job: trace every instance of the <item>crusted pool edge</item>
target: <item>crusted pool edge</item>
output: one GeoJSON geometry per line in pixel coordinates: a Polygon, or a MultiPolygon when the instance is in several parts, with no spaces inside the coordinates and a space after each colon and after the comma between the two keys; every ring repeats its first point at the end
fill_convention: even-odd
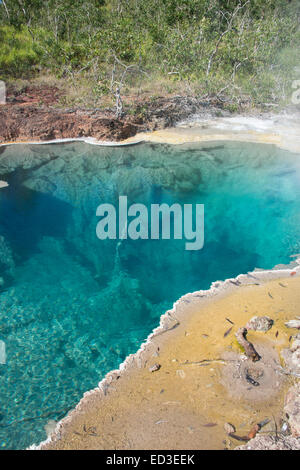
{"type": "Polygon", "coordinates": [[[141,368],[144,358],[151,346],[151,342],[154,337],[166,331],[174,325],[174,321],[180,320],[185,313],[185,308],[188,301],[189,306],[194,303],[197,307],[201,308],[201,304],[208,300],[216,299],[229,294],[236,289],[243,286],[256,284],[258,281],[263,282],[290,277],[293,272],[293,277],[300,277],[300,257],[294,260],[289,266],[283,267],[281,266],[275,267],[271,270],[255,270],[246,274],[240,274],[234,278],[230,278],[224,281],[215,281],[208,290],[201,290],[186,294],[181,297],[174,303],[172,308],[161,315],[159,326],[152,330],[144,343],[143,342],[137,352],[129,355],[125,359],[118,368],[107,373],[105,377],[99,382],[98,386],[91,390],[84,393],[83,396],[76,406],[61,420],[57,424],[52,434],[45,440],[38,444],[33,444],[26,449],[29,450],[47,450],[47,446],[60,440],[64,427],[70,422],[76,414],[80,412],[88,397],[96,393],[102,392],[103,398],[110,386],[122,375],[128,372],[134,367],[141,368]],[[180,312],[177,311],[179,307],[183,307],[180,312]]]}

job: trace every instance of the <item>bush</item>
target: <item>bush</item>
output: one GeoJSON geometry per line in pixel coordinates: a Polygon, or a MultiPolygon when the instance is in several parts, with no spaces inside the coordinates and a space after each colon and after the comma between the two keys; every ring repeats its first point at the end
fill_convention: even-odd
{"type": "Polygon", "coordinates": [[[22,27],[20,30],[16,30],[13,26],[0,26],[0,69],[3,77],[10,76],[19,77],[34,73],[35,66],[39,65],[40,55],[32,37],[26,27],[22,27]]]}
{"type": "MultiPolygon", "coordinates": [[[[122,77],[123,65],[135,65],[132,70],[142,70],[147,80],[158,75],[176,83],[186,81],[203,92],[216,94],[225,87],[233,95],[247,93],[257,102],[265,100],[280,99],[280,89],[283,97],[287,86],[287,75],[291,76],[291,67],[298,65],[297,51],[300,47],[300,34],[299,29],[300,7],[299,0],[215,0],[93,0],[24,0],[24,10],[16,0],[6,0],[8,15],[0,0],[0,68],[3,74],[14,77],[26,76],[41,69],[50,70],[60,77],[69,76],[74,79],[75,74],[84,73],[94,80],[95,88],[109,93],[113,71],[115,80],[122,77]],[[289,51],[288,61],[280,51],[289,51]],[[114,70],[118,61],[118,71],[114,70]]],[[[131,73],[126,75],[126,85],[131,86],[137,77],[131,73]]]]}

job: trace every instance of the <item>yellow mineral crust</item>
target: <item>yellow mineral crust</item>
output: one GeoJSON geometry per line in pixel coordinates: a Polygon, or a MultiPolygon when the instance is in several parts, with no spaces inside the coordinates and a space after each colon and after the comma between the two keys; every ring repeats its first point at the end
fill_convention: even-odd
{"type": "Polygon", "coordinates": [[[173,128],[162,129],[147,133],[147,132],[140,133],[135,136],[123,141],[123,143],[133,143],[137,141],[144,141],[156,143],[179,144],[195,142],[200,143],[218,141],[233,141],[272,144],[295,153],[300,151],[300,129],[299,118],[282,116],[281,119],[277,118],[275,122],[261,119],[254,119],[241,117],[229,118],[216,118],[213,120],[206,120],[202,122],[196,122],[188,124],[183,124],[173,128]]]}
{"type": "Polygon", "coordinates": [[[60,423],[52,437],[39,446],[43,449],[213,449],[233,448],[241,443],[229,438],[224,431],[224,424],[228,422],[234,425],[238,435],[245,436],[253,425],[267,418],[272,421],[262,430],[272,431],[282,415],[285,393],[296,378],[276,372],[274,384],[267,384],[265,393],[256,393],[253,386],[242,383],[235,372],[230,381],[231,368],[243,353],[236,340],[235,333],[239,327],[244,326],[254,316],[268,316],[275,321],[273,327],[268,332],[248,331],[248,337],[269,367],[274,367],[278,370],[284,364],[280,358],[280,350],[289,346],[291,337],[296,332],[285,327],[285,322],[299,315],[300,293],[299,267],[294,270],[271,271],[269,279],[261,272],[240,276],[235,280],[215,284],[208,295],[204,291],[184,296],[167,315],[169,319],[168,325],[155,331],[149,338],[145,349],[127,361],[127,365],[120,371],[113,372],[100,387],[88,393],[73,412],[60,423]],[[150,372],[155,364],[161,367],[157,370],[150,372]]]}

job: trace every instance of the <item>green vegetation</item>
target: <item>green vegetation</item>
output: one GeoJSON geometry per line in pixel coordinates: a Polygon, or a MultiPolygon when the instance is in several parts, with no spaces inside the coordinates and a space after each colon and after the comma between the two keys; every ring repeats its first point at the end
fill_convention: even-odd
{"type": "Polygon", "coordinates": [[[83,94],[82,89],[89,89],[95,98],[115,93],[117,87],[122,89],[121,94],[135,93],[139,90],[147,90],[151,94],[184,92],[202,97],[213,96],[227,101],[234,107],[244,102],[253,105],[264,103],[273,104],[287,102],[291,92],[291,85],[295,75],[295,67],[299,65],[300,37],[300,0],[83,0],[3,0],[0,4],[0,78],[7,80],[19,78],[25,79],[48,75],[71,82],[83,94]]]}

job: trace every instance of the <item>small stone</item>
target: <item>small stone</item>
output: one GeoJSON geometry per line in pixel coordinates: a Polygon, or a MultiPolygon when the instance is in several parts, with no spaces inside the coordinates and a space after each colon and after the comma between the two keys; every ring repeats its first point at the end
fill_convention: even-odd
{"type": "Polygon", "coordinates": [[[158,371],[161,367],[161,365],[156,363],[157,364],[155,364],[149,368],[149,371],[152,372],[158,371]]]}
{"type": "Polygon", "coordinates": [[[224,429],[225,431],[228,435],[232,433],[235,433],[236,432],[236,428],[230,423],[225,423],[224,425],[224,429]]]}
{"type": "Polygon", "coordinates": [[[186,375],[184,371],[182,370],[176,370],[176,375],[183,379],[184,379],[186,375]]]}
{"type": "Polygon", "coordinates": [[[258,331],[263,331],[265,332],[271,329],[274,323],[274,321],[270,318],[268,316],[264,316],[260,317],[259,316],[255,316],[247,323],[246,328],[251,330],[258,331]]]}
{"type": "Polygon", "coordinates": [[[285,325],[289,328],[293,328],[300,329],[300,319],[296,319],[294,320],[290,320],[290,321],[285,323],[285,325]]]}
{"type": "Polygon", "coordinates": [[[283,422],[282,426],[281,427],[281,433],[286,434],[290,433],[289,432],[289,426],[287,422],[283,422]]]}

